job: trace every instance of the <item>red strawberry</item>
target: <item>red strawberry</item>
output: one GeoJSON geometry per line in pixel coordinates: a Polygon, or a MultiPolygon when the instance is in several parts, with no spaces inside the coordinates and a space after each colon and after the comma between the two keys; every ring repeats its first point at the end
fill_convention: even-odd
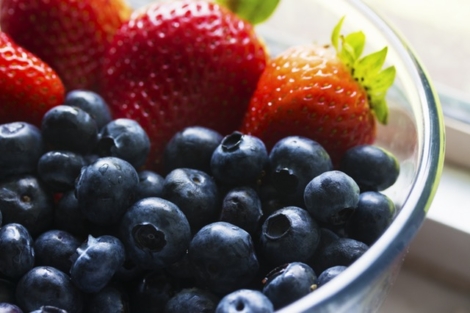
{"type": "Polygon", "coordinates": [[[173,2],[152,4],[134,13],[129,22],[119,29],[115,36],[105,60],[102,95],[110,106],[114,116],[131,118],[137,120],[147,132],[151,140],[152,148],[147,167],[157,170],[160,166],[162,154],[165,145],[174,134],[187,126],[196,125],[208,127],[225,134],[236,130],[239,126],[259,78],[266,64],[266,53],[263,45],[258,39],[251,25],[223,7],[207,1],[177,1],[173,2]]]}
{"type": "Polygon", "coordinates": [[[4,33],[0,31],[0,124],[17,121],[23,121],[31,123],[39,127],[44,113],[54,106],[61,104],[64,100],[64,87],[60,79],[54,71],[46,64],[31,53],[16,44],[4,33]]]}
{"type": "Polygon", "coordinates": [[[97,90],[99,69],[106,44],[108,44],[117,28],[130,16],[131,10],[123,0],[0,0],[0,27],[5,32],[17,43],[36,55],[53,68],[62,79],[67,90],[78,89],[86,89],[97,90]]]}
{"type": "Polygon", "coordinates": [[[327,46],[309,45],[291,48],[272,60],[262,75],[245,117],[241,131],[261,138],[266,144],[268,148],[285,136],[294,135],[306,136],[322,144],[336,164],[347,149],[360,144],[366,144],[374,142],[376,135],[376,118],[383,123],[387,122],[387,106],[385,102],[386,92],[393,82],[396,68],[390,67],[381,71],[387,52],[387,48],[360,59],[365,43],[365,35],[361,32],[356,32],[344,37],[339,35],[343,20],[342,18],[333,32],[332,39],[334,50],[327,46]]]}

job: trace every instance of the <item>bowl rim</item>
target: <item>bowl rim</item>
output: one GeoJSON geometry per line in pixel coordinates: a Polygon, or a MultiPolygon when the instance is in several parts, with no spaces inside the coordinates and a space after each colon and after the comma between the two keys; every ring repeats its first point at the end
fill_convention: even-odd
{"type": "Polygon", "coordinates": [[[306,312],[314,310],[318,312],[330,312],[328,308],[334,308],[338,313],[337,300],[345,301],[352,296],[351,291],[362,291],[383,273],[383,269],[389,267],[397,260],[401,263],[407,252],[407,248],[423,223],[436,192],[444,165],[445,145],[445,134],[444,119],[438,95],[423,65],[410,45],[394,27],[370,7],[360,0],[348,0],[352,6],[366,18],[382,30],[384,36],[397,51],[400,57],[409,64],[408,70],[414,70],[412,73],[418,89],[423,117],[422,126],[426,131],[422,132],[420,151],[418,162],[419,166],[411,188],[395,220],[385,232],[366,253],[343,272],[341,280],[334,280],[316,291],[277,311],[278,313],[306,312]]]}

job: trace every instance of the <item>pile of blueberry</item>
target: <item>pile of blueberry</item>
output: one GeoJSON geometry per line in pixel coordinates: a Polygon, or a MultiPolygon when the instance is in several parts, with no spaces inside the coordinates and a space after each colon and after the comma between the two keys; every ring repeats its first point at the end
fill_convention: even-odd
{"type": "Polygon", "coordinates": [[[142,170],[151,147],[146,133],[138,123],[129,119],[112,119],[109,109],[101,97],[89,91],[73,91],[68,94],[65,103],[45,113],[41,128],[22,122],[0,125],[0,312],[60,312],[64,313],[149,312],[272,312],[314,291],[338,275],[363,254],[389,226],[396,213],[395,205],[382,191],[394,184],[399,174],[399,166],[395,157],[384,149],[371,145],[355,147],[348,151],[338,168],[334,168],[327,152],[316,142],[306,138],[293,136],[280,141],[268,152],[263,142],[255,137],[235,131],[224,137],[212,130],[196,126],[179,131],[167,144],[164,157],[164,173],[142,170]]]}

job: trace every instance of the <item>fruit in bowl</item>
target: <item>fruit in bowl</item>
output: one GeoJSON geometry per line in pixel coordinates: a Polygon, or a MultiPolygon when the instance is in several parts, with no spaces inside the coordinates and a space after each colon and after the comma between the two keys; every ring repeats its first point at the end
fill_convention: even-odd
{"type": "MultiPolygon", "coordinates": [[[[89,10],[77,11],[67,19],[45,24],[41,7],[22,1],[0,1],[0,25],[5,39],[0,49],[3,122],[0,128],[0,169],[0,282],[6,291],[4,303],[28,312],[53,307],[70,312],[118,311],[125,306],[133,312],[184,312],[193,310],[225,312],[234,309],[302,311],[315,308],[333,311],[363,302],[363,292],[378,285],[402,250],[403,238],[394,237],[405,223],[420,224],[442,163],[439,119],[420,129],[421,121],[430,122],[426,109],[437,109],[429,98],[425,104],[413,101],[411,115],[397,115],[397,106],[409,107],[394,90],[408,73],[394,46],[382,48],[364,57],[367,31],[356,31],[344,36],[342,29],[351,17],[331,19],[331,46],[299,44],[277,55],[270,54],[272,46],[261,28],[274,21],[283,4],[269,8],[275,15],[253,16],[240,9],[207,1],[178,1],[152,4],[136,9],[130,16],[122,17],[121,10],[107,12],[123,19],[115,28],[89,10]],[[41,29],[53,26],[56,35],[63,25],[70,27],[86,18],[99,29],[108,29],[113,35],[103,36],[98,50],[103,52],[93,60],[100,70],[82,72],[83,81],[97,81],[96,88],[78,90],[67,83],[54,98],[58,102],[48,105],[30,88],[18,89],[16,77],[29,77],[27,69],[18,69],[18,58],[42,64],[40,73],[54,73],[53,81],[65,81],[59,70],[67,65],[41,62],[35,47],[20,47],[15,29],[24,19],[41,29]],[[398,119],[413,129],[405,135],[416,139],[403,152],[396,137],[403,134],[403,127],[396,128],[398,119]],[[429,150],[434,170],[422,173],[427,163],[419,157],[429,150]],[[388,65],[389,50],[398,67],[388,65]],[[430,187],[418,190],[424,179],[430,187]],[[382,251],[386,242],[394,249],[382,251]],[[412,220],[411,212],[421,212],[412,220]]],[[[376,289],[377,300],[360,305],[371,307],[378,305],[386,288],[376,289]]],[[[29,84],[52,80],[44,74],[29,84]]],[[[53,0],[48,5],[58,4],[57,10],[68,10],[53,0]]]]}

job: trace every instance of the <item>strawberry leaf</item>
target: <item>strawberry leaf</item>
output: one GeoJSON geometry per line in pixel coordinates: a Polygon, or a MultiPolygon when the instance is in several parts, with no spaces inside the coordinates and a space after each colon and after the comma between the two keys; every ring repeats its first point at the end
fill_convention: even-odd
{"type": "Polygon", "coordinates": [[[333,46],[338,53],[339,51],[339,42],[340,34],[343,22],[344,22],[345,17],[343,16],[334,28],[331,37],[331,41],[333,46]]]}
{"type": "Polygon", "coordinates": [[[354,76],[360,80],[377,75],[377,74],[381,69],[385,61],[387,53],[387,46],[381,50],[370,54],[360,59],[355,66],[354,76]]]}
{"type": "Polygon", "coordinates": [[[383,124],[387,124],[388,116],[388,107],[386,103],[386,95],[387,91],[392,85],[394,81],[396,73],[396,70],[394,66],[390,66],[377,74],[374,78],[371,83],[368,87],[369,103],[371,108],[375,113],[378,120],[383,124]]]}
{"type": "Polygon", "coordinates": [[[388,51],[387,47],[363,57],[361,57],[365,46],[366,38],[364,33],[360,31],[351,33],[346,36],[340,34],[342,25],[344,21],[343,16],[333,30],[331,37],[331,42],[337,53],[338,58],[351,70],[351,74],[355,79],[367,92],[370,108],[374,111],[377,118],[380,123],[386,124],[388,119],[388,107],[386,101],[386,95],[387,91],[393,84],[396,73],[395,67],[391,66],[382,70],[388,51]]]}
{"type": "Polygon", "coordinates": [[[276,8],[280,0],[215,0],[216,3],[226,7],[241,18],[246,20],[254,25],[262,23],[270,17],[276,8]]]}
{"type": "Polygon", "coordinates": [[[365,36],[363,32],[356,32],[350,34],[345,37],[342,38],[344,38],[343,47],[348,46],[353,52],[354,60],[360,59],[359,58],[363,51],[365,44],[365,36]]]}

